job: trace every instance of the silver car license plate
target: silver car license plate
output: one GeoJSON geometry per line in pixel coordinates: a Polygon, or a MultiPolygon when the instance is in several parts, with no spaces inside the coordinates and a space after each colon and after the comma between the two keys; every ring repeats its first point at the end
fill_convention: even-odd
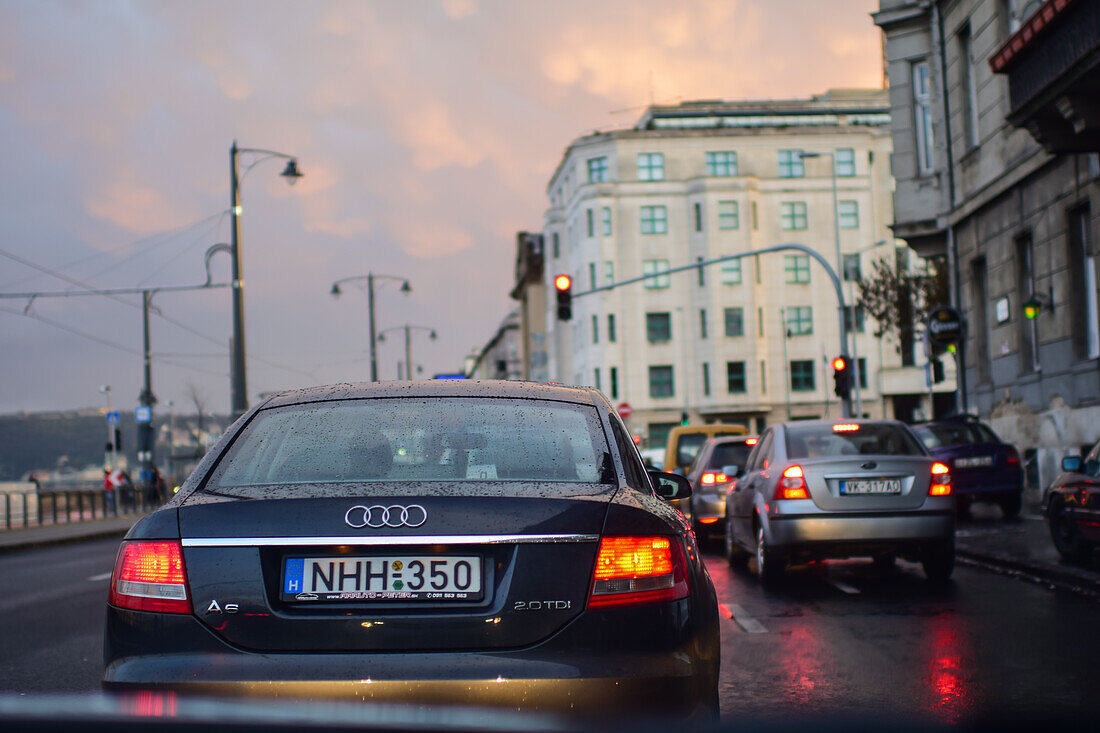
{"type": "Polygon", "coordinates": [[[845,495],[890,494],[900,494],[902,489],[902,483],[900,479],[880,479],[862,480],[840,480],[839,485],[839,493],[845,495]]]}
{"type": "Polygon", "coordinates": [[[403,555],[389,556],[290,557],[285,560],[280,596],[283,600],[302,602],[325,601],[419,601],[469,601],[482,599],[482,562],[479,556],[403,555]]]}

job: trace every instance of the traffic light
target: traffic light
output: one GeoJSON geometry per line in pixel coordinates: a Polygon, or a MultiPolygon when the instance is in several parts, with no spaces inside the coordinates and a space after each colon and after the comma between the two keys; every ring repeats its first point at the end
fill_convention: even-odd
{"type": "Polygon", "coordinates": [[[689,414],[684,410],[681,414],[681,418],[680,422],[681,426],[689,426],[690,422],[689,414]]]}
{"type": "Polygon", "coordinates": [[[850,360],[845,354],[832,359],[832,366],[834,370],[834,391],[836,395],[842,399],[846,399],[850,396],[851,388],[851,377],[852,373],[850,360]]]}
{"type": "Polygon", "coordinates": [[[557,316],[558,320],[565,321],[571,320],[572,312],[571,277],[566,274],[558,274],[554,280],[554,286],[557,292],[557,316]]]}

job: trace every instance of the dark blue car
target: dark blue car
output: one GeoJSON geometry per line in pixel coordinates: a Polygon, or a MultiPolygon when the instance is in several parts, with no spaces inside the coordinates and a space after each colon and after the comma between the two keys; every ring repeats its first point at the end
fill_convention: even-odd
{"type": "Polygon", "coordinates": [[[912,427],[929,452],[949,466],[960,513],[964,513],[973,502],[984,501],[998,504],[1006,518],[1018,515],[1021,508],[1024,476],[1018,451],[1011,445],[1004,442],[986,425],[972,418],[960,418],[922,424],[912,427]]]}

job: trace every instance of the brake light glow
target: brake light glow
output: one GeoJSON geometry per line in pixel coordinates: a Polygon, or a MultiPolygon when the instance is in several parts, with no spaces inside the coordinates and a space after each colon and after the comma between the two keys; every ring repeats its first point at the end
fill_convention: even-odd
{"type": "Polygon", "coordinates": [[[667,537],[606,537],[601,540],[594,573],[594,580],[588,603],[589,608],[631,605],[680,599],[688,595],[685,560],[679,542],[667,537]]]}
{"type": "Polygon", "coordinates": [[[1016,465],[1020,464],[1020,457],[1018,451],[1014,448],[1009,447],[1007,451],[1006,463],[1009,465],[1016,465]]]}
{"type": "Polygon", "coordinates": [[[710,485],[727,483],[731,480],[729,476],[720,472],[707,472],[701,475],[701,483],[704,485],[710,485]]]}
{"type": "Polygon", "coordinates": [[[718,522],[719,518],[717,517],[704,517],[699,519],[700,524],[713,524],[718,522]]]}
{"type": "Polygon", "coordinates": [[[789,467],[784,471],[777,487],[775,499],[810,499],[807,485],[805,481],[803,469],[797,465],[789,467]]]}
{"type": "Polygon", "coordinates": [[[941,462],[937,462],[932,465],[931,472],[931,482],[929,492],[929,496],[948,496],[952,494],[951,478],[948,466],[941,462]]]}
{"type": "Polygon", "coordinates": [[[749,446],[753,446],[757,445],[759,439],[755,438],[749,438],[745,440],[745,444],[749,446]]]}
{"type": "Polygon", "coordinates": [[[191,614],[192,610],[181,546],[178,541],[130,541],[122,544],[118,553],[112,577],[108,600],[111,605],[132,610],[191,614]]]}
{"type": "Polygon", "coordinates": [[[833,425],[832,428],[834,432],[856,432],[860,430],[860,425],[853,423],[839,423],[833,425]]]}

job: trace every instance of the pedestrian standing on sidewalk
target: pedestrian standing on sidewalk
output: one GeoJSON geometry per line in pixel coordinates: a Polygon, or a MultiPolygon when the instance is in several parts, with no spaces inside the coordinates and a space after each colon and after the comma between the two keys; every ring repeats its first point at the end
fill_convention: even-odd
{"type": "Polygon", "coordinates": [[[105,467],[103,486],[105,512],[113,512],[117,513],[115,499],[115,484],[110,470],[105,467]]]}

